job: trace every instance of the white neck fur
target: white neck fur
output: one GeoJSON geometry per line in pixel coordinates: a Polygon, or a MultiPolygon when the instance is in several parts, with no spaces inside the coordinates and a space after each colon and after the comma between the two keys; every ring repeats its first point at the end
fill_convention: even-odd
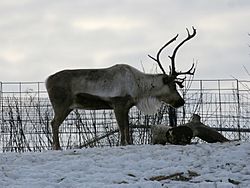
{"type": "Polygon", "coordinates": [[[145,98],[141,98],[138,102],[136,106],[136,107],[146,115],[155,114],[160,107],[161,105],[161,101],[154,97],[143,97],[145,98]]]}

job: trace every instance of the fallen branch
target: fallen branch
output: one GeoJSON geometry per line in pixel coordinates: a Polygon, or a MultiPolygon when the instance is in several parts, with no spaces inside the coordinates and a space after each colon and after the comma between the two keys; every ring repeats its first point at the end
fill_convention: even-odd
{"type": "Polygon", "coordinates": [[[193,171],[188,170],[188,172],[186,173],[182,172],[178,172],[167,176],[162,175],[158,176],[154,176],[148,179],[151,181],[160,181],[167,180],[182,181],[188,181],[192,179],[194,177],[200,176],[201,175],[193,171]]]}
{"type": "Polygon", "coordinates": [[[197,137],[209,143],[222,142],[226,142],[230,141],[221,134],[216,130],[215,129],[205,125],[200,121],[200,116],[196,114],[194,114],[191,121],[183,125],[176,127],[171,128],[167,131],[166,136],[169,143],[174,144],[181,145],[190,144],[193,137],[197,137]]]}
{"type": "Polygon", "coordinates": [[[196,114],[194,114],[191,121],[183,126],[186,126],[192,129],[194,138],[196,136],[205,141],[209,143],[222,142],[226,142],[230,141],[226,138],[224,136],[214,129],[201,123],[200,118],[200,116],[196,114]]]}
{"type": "Polygon", "coordinates": [[[112,131],[111,131],[106,134],[99,137],[96,137],[84,144],[80,146],[80,149],[84,147],[90,146],[91,145],[105,138],[118,132],[120,131],[117,129],[112,131]]]}

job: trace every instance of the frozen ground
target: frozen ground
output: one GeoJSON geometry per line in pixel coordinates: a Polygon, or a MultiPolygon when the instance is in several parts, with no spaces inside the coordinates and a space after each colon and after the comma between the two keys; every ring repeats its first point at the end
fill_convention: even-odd
{"type": "Polygon", "coordinates": [[[205,144],[205,143],[194,145],[180,146],[168,145],[164,146],[156,145],[148,145],[105,148],[91,148],[78,150],[56,151],[48,151],[40,153],[0,153],[0,188],[11,187],[34,188],[38,187],[45,188],[69,188],[73,187],[90,188],[94,187],[99,188],[111,187],[116,188],[131,188],[190,187],[250,187],[250,143],[246,142],[232,142],[221,144],[205,144]]]}

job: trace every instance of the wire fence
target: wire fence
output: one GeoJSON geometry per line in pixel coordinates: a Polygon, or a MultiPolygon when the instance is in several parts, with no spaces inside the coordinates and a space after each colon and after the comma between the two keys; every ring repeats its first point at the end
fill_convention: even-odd
{"type": "MultiPolygon", "coordinates": [[[[0,152],[14,151],[18,152],[47,150],[52,148],[52,136],[50,122],[53,116],[53,111],[43,82],[0,82],[0,152]]],[[[177,110],[177,124],[179,125],[188,122],[193,113],[200,114],[203,123],[219,130],[223,135],[229,139],[250,140],[250,81],[241,81],[234,79],[227,80],[193,80],[191,84],[187,82],[183,90],[180,90],[186,102],[185,105],[177,110]]],[[[60,127],[60,137],[61,145],[64,149],[69,148],[94,147],[103,146],[114,146],[119,145],[119,133],[114,114],[112,110],[73,110],[60,127]]],[[[144,115],[134,107],[131,109],[129,114],[130,118],[131,136],[134,144],[147,144],[151,143],[151,126],[158,124],[164,124],[169,125],[169,107],[163,104],[157,114],[153,115],[144,115]]]]}

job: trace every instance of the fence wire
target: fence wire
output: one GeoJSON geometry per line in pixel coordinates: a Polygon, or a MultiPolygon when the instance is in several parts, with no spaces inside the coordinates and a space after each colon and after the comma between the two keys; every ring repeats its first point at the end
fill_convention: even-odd
{"type": "MultiPolygon", "coordinates": [[[[53,117],[53,111],[43,82],[0,82],[0,152],[15,151],[15,152],[36,151],[48,150],[52,148],[52,136],[50,122],[53,117]]],[[[185,99],[185,105],[177,110],[177,124],[179,125],[188,122],[194,113],[199,114],[203,123],[217,129],[228,139],[250,141],[250,81],[241,81],[233,79],[231,80],[193,80],[190,87],[190,83],[186,83],[186,87],[180,91],[185,99]]],[[[119,133],[114,114],[112,110],[73,110],[60,127],[60,135],[61,147],[66,148],[96,147],[105,146],[115,146],[119,145],[119,133]]],[[[134,144],[147,144],[151,143],[151,126],[158,124],[164,124],[169,125],[169,107],[163,104],[157,114],[153,115],[144,115],[134,107],[131,109],[129,114],[130,118],[131,136],[134,144]]]]}

